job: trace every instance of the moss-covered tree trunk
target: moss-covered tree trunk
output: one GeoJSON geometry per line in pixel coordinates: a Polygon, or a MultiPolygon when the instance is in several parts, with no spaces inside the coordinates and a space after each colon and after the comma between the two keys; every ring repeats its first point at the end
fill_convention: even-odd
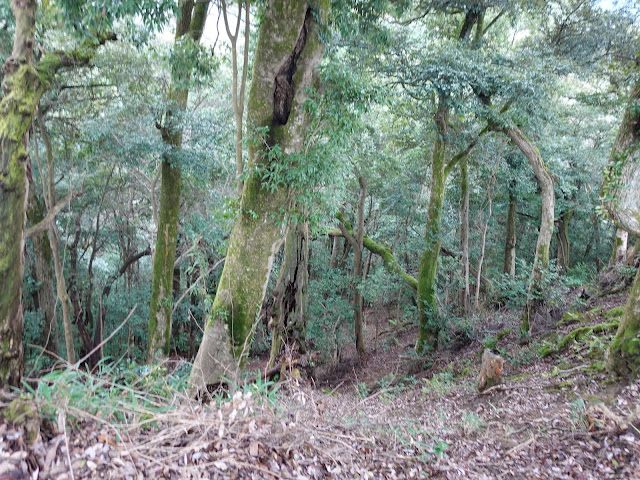
{"type": "Polygon", "coordinates": [[[417,353],[425,353],[436,348],[440,329],[436,300],[436,287],[435,282],[441,243],[441,221],[446,181],[446,166],[445,157],[449,110],[445,98],[441,96],[435,117],[436,131],[436,136],[431,156],[432,173],[430,199],[426,224],[426,246],[420,261],[418,281],[419,334],[416,349],[417,353]]]}
{"type": "Polygon", "coordinates": [[[304,136],[308,124],[305,104],[309,89],[315,82],[315,71],[321,60],[323,48],[318,35],[317,19],[325,19],[329,6],[328,0],[317,1],[312,8],[311,2],[296,0],[271,0],[266,7],[257,42],[252,80],[249,96],[247,123],[251,136],[260,136],[252,141],[249,148],[248,169],[254,172],[244,183],[239,215],[231,234],[227,256],[212,310],[190,377],[191,392],[195,393],[210,385],[221,381],[223,376],[234,378],[248,351],[254,323],[263,300],[274,257],[284,233],[284,213],[292,201],[288,186],[271,179],[268,183],[260,172],[270,169],[271,162],[283,161],[278,156],[269,155],[276,144],[284,156],[302,152],[304,136]]]}
{"type": "Polygon", "coordinates": [[[272,342],[269,363],[269,367],[273,367],[283,348],[289,355],[296,356],[306,353],[306,317],[309,257],[309,222],[297,222],[289,227],[285,241],[283,261],[276,286],[273,293],[273,314],[269,321],[269,325],[272,335],[272,342]]]}
{"type": "Polygon", "coordinates": [[[28,187],[27,173],[28,157],[26,146],[26,136],[40,97],[40,85],[33,61],[33,51],[37,2],[33,0],[12,0],[12,8],[16,22],[13,49],[3,68],[4,77],[2,83],[4,96],[0,102],[0,277],[3,283],[0,293],[0,387],[7,385],[20,386],[23,362],[23,348],[22,344],[23,318],[21,291],[23,275],[26,211],[28,187]]]}
{"type": "MultiPolygon", "coordinates": [[[[611,153],[608,166],[605,172],[601,194],[602,202],[617,226],[635,235],[640,236],[640,107],[640,81],[632,89],[629,107],[626,110],[611,153]]],[[[629,294],[624,314],[616,335],[607,352],[609,368],[618,374],[632,378],[637,377],[640,370],[640,269],[635,278],[633,286],[629,294]]]]}
{"type": "Polygon", "coordinates": [[[517,204],[517,198],[514,192],[509,192],[509,203],[507,217],[505,240],[505,246],[503,266],[503,273],[513,277],[515,276],[516,244],[517,238],[516,226],[517,204]]]}
{"type": "Polygon", "coordinates": [[[538,150],[524,134],[520,129],[507,127],[503,131],[514,143],[526,157],[534,172],[541,190],[541,201],[542,205],[540,226],[532,271],[529,282],[527,303],[521,319],[521,330],[526,333],[530,332],[531,323],[542,303],[542,295],[541,288],[543,279],[549,264],[549,251],[554,225],[555,198],[553,177],[544,162],[538,150]]]}
{"type": "MultiPolygon", "coordinates": [[[[185,86],[189,80],[191,74],[174,65],[172,72],[172,83],[169,94],[169,108],[165,117],[166,124],[160,126],[163,141],[169,148],[169,152],[164,156],[161,167],[161,189],[156,244],[154,256],[149,320],[148,351],[148,361],[152,362],[168,354],[170,345],[172,312],[172,293],[174,266],[177,242],[179,213],[181,197],[182,173],[178,158],[183,136],[182,117],[187,105],[189,91],[185,86]]],[[[175,40],[177,44],[187,35],[197,44],[200,40],[205,24],[209,2],[196,2],[192,0],[182,0],[179,6],[179,16],[177,20],[175,40]]]]}

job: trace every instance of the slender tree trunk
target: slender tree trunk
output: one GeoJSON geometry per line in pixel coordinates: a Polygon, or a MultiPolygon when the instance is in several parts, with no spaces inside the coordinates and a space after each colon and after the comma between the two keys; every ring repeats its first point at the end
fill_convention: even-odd
{"type": "Polygon", "coordinates": [[[274,366],[278,357],[284,348],[290,355],[295,356],[306,353],[306,317],[309,257],[309,222],[303,222],[290,225],[285,241],[284,252],[284,258],[276,286],[273,293],[273,317],[268,321],[272,335],[272,340],[269,364],[270,368],[274,366]]]}
{"type": "MultiPolygon", "coordinates": [[[[226,260],[212,309],[190,377],[191,394],[201,391],[208,385],[220,382],[223,376],[233,379],[244,362],[252,336],[254,323],[263,300],[274,257],[283,236],[283,221],[281,211],[286,211],[290,204],[291,192],[284,184],[268,185],[258,173],[245,180],[239,216],[231,233],[226,260]]],[[[329,0],[317,1],[315,9],[307,1],[291,0],[271,0],[266,8],[260,30],[255,56],[254,69],[249,97],[247,124],[252,133],[260,134],[258,129],[268,129],[266,137],[249,145],[249,169],[269,169],[270,158],[269,151],[277,143],[284,155],[302,152],[305,134],[308,124],[307,112],[304,106],[310,88],[316,83],[317,77],[314,73],[322,57],[323,47],[319,39],[315,19],[324,19],[329,9],[329,0]]]]}
{"type": "Polygon", "coordinates": [[[355,284],[354,301],[354,323],[356,342],[356,351],[361,355],[365,353],[364,333],[363,328],[364,321],[363,302],[362,294],[360,289],[363,278],[362,272],[363,264],[363,257],[364,217],[365,201],[367,193],[367,185],[362,175],[358,175],[358,180],[360,187],[360,192],[358,206],[358,228],[356,240],[358,246],[354,248],[354,280],[355,284]]]}
{"type": "Polygon", "coordinates": [[[503,269],[503,273],[507,274],[513,278],[515,274],[516,246],[517,235],[516,230],[517,208],[517,198],[514,192],[509,192],[509,204],[508,208],[505,241],[505,247],[503,269]]]}
{"type": "Polygon", "coordinates": [[[569,224],[573,212],[569,210],[562,213],[558,221],[558,228],[556,236],[557,238],[557,252],[556,263],[562,274],[568,270],[570,262],[570,251],[569,228],[569,224]]]}
{"type": "Polygon", "coordinates": [[[250,0],[238,0],[238,13],[234,34],[231,31],[227,13],[226,1],[221,2],[225,27],[231,44],[232,64],[232,98],[236,131],[235,132],[236,173],[238,188],[238,194],[242,196],[243,182],[241,177],[243,172],[243,122],[244,104],[248,66],[250,27],[250,0]],[[242,76],[240,82],[240,90],[238,93],[238,51],[237,46],[242,15],[242,7],[244,2],[245,8],[245,20],[244,43],[242,76]]]}
{"type": "Polygon", "coordinates": [[[492,191],[495,177],[491,177],[487,190],[488,208],[487,218],[482,231],[481,240],[481,250],[477,269],[476,282],[475,297],[474,310],[477,312],[479,308],[480,291],[482,274],[482,269],[485,255],[486,243],[486,237],[489,223],[492,216],[492,191]]]}
{"type": "Polygon", "coordinates": [[[336,236],[332,236],[332,247],[330,260],[329,267],[332,269],[336,268],[337,264],[338,249],[339,249],[340,242],[340,238],[336,236]]]}
{"type": "MultiPolygon", "coordinates": [[[[57,225],[54,220],[49,225],[48,229],[49,233],[48,236],[50,249],[54,262],[54,269],[56,280],[56,288],[57,296],[61,304],[63,316],[63,327],[67,359],[69,363],[75,363],[75,355],[69,296],[64,275],[64,268],[60,252],[60,237],[57,225]]],[[[40,112],[37,117],[37,121],[45,149],[47,165],[47,177],[43,182],[47,184],[43,189],[45,196],[47,209],[51,210],[56,203],[56,199],[54,179],[54,162],[53,149],[43,116],[40,112]]]]}
{"type": "Polygon", "coordinates": [[[461,275],[463,284],[458,294],[459,300],[459,306],[464,315],[470,314],[470,295],[469,272],[469,187],[468,182],[469,178],[468,163],[468,158],[465,157],[460,163],[460,228],[459,249],[461,253],[461,275]]]}
{"type": "MultiPolygon", "coordinates": [[[[42,346],[56,355],[59,351],[57,322],[55,316],[55,301],[52,270],[52,252],[47,231],[32,237],[35,261],[35,273],[36,279],[40,285],[37,294],[39,308],[42,312],[44,319],[42,327],[42,346]]],[[[29,207],[27,214],[30,224],[34,225],[41,221],[44,217],[42,205],[35,193],[35,185],[30,181],[29,198],[29,207]]]]}
{"type": "MultiPolygon", "coordinates": [[[[169,95],[170,106],[166,116],[166,124],[160,126],[163,142],[170,147],[170,152],[165,155],[162,162],[161,192],[156,245],[154,256],[149,322],[148,349],[147,356],[148,362],[153,362],[169,354],[172,313],[172,290],[173,274],[177,241],[182,179],[178,156],[182,143],[181,113],[186,110],[189,91],[183,85],[189,81],[190,73],[182,71],[176,66],[172,71],[172,83],[169,95]]],[[[193,0],[182,0],[176,28],[176,43],[186,34],[196,43],[200,42],[206,19],[209,1],[197,2],[193,0]]]]}
{"type": "Polygon", "coordinates": [[[436,137],[431,157],[432,171],[431,192],[426,224],[426,246],[420,262],[418,281],[418,291],[419,333],[416,351],[420,354],[436,349],[440,328],[436,300],[436,274],[441,242],[441,222],[446,180],[446,167],[445,156],[449,109],[445,99],[441,97],[435,118],[436,128],[436,137]]]}
{"type": "Polygon", "coordinates": [[[553,177],[544,162],[538,150],[524,134],[519,129],[507,127],[503,131],[514,143],[526,157],[534,171],[541,189],[542,210],[541,215],[541,221],[532,271],[529,282],[527,305],[521,319],[521,328],[523,333],[528,333],[536,313],[542,304],[542,293],[541,288],[543,279],[549,264],[549,249],[554,227],[554,214],[555,198],[553,177]]]}

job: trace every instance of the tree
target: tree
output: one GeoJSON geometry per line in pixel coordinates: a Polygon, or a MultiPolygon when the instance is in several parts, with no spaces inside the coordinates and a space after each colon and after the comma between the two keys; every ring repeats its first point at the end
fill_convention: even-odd
{"type": "Polygon", "coordinates": [[[287,0],[271,0],[266,8],[260,30],[255,55],[254,70],[249,97],[247,122],[251,138],[248,163],[249,175],[244,184],[239,214],[231,234],[226,260],[214,302],[211,316],[208,320],[202,341],[191,372],[190,386],[194,393],[222,380],[223,376],[234,378],[247,353],[255,319],[263,300],[274,257],[283,236],[285,224],[283,214],[291,203],[290,190],[275,173],[290,161],[304,162],[302,151],[308,117],[304,105],[309,96],[308,90],[316,83],[315,70],[322,58],[323,46],[319,37],[319,22],[326,18],[329,4],[327,0],[315,3],[287,0]]]}
{"type": "MultiPolygon", "coordinates": [[[[640,124],[640,81],[636,81],[631,91],[629,104],[625,112],[609,159],[609,163],[605,172],[601,194],[603,205],[617,226],[635,235],[640,236],[640,135],[638,128],[640,124]]],[[[628,297],[624,313],[617,332],[607,351],[608,366],[613,371],[621,375],[633,378],[637,376],[640,370],[640,269],[639,269],[628,297]]]]}
{"type": "MultiPolygon", "coordinates": [[[[181,200],[182,176],[179,155],[183,139],[182,117],[186,108],[189,94],[188,84],[190,76],[190,68],[185,68],[181,61],[172,66],[171,79],[172,83],[168,96],[169,104],[164,123],[159,125],[163,141],[170,149],[165,155],[162,161],[161,191],[155,252],[149,317],[148,358],[150,362],[169,353],[172,313],[172,291],[175,257],[178,234],[178,223],[181,200]]],[[[178,56],[191,50],[189,42],[197,46],[202,35],[206,19],[209,1],[197,2],[193,0],[181,0],[176,26],[175,43],[178,56]]]]}

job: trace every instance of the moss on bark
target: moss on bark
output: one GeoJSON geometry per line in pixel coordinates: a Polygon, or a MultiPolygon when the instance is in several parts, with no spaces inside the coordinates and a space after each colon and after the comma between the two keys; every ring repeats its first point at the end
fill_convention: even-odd
{"type": "MultiPolygon", "coordinates": [[[[182,125],[175,120],[186,110],[189,91],[183,86],[189,82],[190,74],[174,67],[172,71],[172,86],[169,93],[171,106],[166,115],[166,125],[161,127],[162,141],[170,147],[170,152],[166,154],[161,167],[161,191],[158,220],[158,227],[153,267],[152,284],[148,330],[148,338],[147,361],[152,362],[169,354],[172,319],[172,291],[174,266],[177,242],[182,180],[181,167],[174,158],[182,146],[182,125]]],[[[179,17],[176,26],[176,41],[188,34],[196,43],[200,41],[206,19],[208,3],[204,2],[195,4],[193,0],[180,1],[179,17]]]]}
{"type": "MultiPolygon", "coordinates": [[[[221,380],[220,371],[237,371],[236,365],[242,365],[252,337],[253,326],[263,300],[274,257],[284,234],[284,213],[289,205],[291,196],[287,184],[264,183],[259,173],[253,173],[244,183],[239,216],[231,234],[227,256],[215,299],[212,314],[207,323],[204,337],[195,360],[190,379],[191,392],[195,393],[221,380]],[[227,350],[221,347],[220,339],[206,333],[212,328],[227,339],[227,350]]],[[[316,25],[307,2],[290,0],[271,0],[266,9],[259,33],[248,104],[247,122],[250,133],[268,129],[267,138],[251,142],[249,148],[248,170],[255,172],[269,168],[270,162],[278,162],[281,158],[270,158],[269,149],[277,143],[285,155],[301,152],[308,119],[304,103],[308,97],[308,90],[314,82],[314,72],[320,63],[323,47],[319,39],[316,25]],[[277,93],[290,88],[291,97],[286,99],[288,115],[281,115],[277,93]],[[282,77],[285,65],[287,74],[282,77]]],[[[328,0],[319,2],[319,18],[325,21],[329,6],[328,0]]]]}
{"type": "Polygon", "coordinates": [[[421,354],[436,349],[440,328],[436,303],[435,281],[441,242],[441,221],[446,181],[445,162],[446,139],[448,124],[448,107],[444,98],[440,98],[439,105],[435,120],[437,129],[436,138],[432,152],[432,171],[431,192],[426,224],[426,246],[420,262],[418,281],[419,334],[416,347],[416,351],[421,354]]]}
{"type": "Polygon", "coordinates": [[[624,312],[623,316],[616,334],[608,349],[607,356],[607,363],[610,370],[625,377],[636,378],[640,371],[640,269],[636,275],[633,286],[630,292],[624,312]]]}

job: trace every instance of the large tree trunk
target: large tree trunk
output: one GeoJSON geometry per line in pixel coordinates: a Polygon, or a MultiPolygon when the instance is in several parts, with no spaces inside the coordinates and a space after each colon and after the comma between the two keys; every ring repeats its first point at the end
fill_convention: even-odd
{"type": "Polygon", "coordinates": [[[436,128],[436,137],[431,156],[432,166],[431,192],[426,224],[426,246],[420,262],[418,280],[419,337],[415,350],[419,353],[423,353],[436,349],[440,328],[436,300],[435,282],[441,243],[441,220],[446,180],[446,166],[445,157],[449,110],[445,99],[441,96],[435,118],[436,128]]]}
{"type": "Polygon", "coordinates": [[[542,303],[541,298],[542,294],[541,289],[543,279],[549,264],[549,249],[554,227],[554,214],[555,198],[553,177],[544,162],[538,150],[524,134],[520,129],[507,127],[503,131],[514,143],[525,156],[533,169],[541,189],[541,198],[542,202],[541,221],[532,271],[529,282],[527,303],[521,319],[521,328],[524,333],[530,332],[531,323],[542,303]]]}
{"type": "Polygon", "coordinates": [[[299,222],[289,227],[284,248],[284,258],[277,283],[273,293],[273,314],[269,321],[269,325],[272,335],[272,342],[269,363],[269,367],[274,367],[278,356],[284,348],[288,354],[295,356],[306,353],[306,318],[309,254],[309,222],[299,222]]]}
{"type": "Polygon", "coordinates": [[[513,278],[515,274],[516,246],[517,235],[516,231],[517,199],[515,193],[509,192],[509,204],[507,216],[507,221],[505,239],[505,247],[503,267],[503,274],[507,274],[513,278]]]}
{"type": "MultiPolygon", "coordinates": [[[[640,151],[638,147],[640,139],[640,111],[637,105],[640,98],[640,81],[633,88],[629,105],[624,116],[610,156],[609,165],[605,173],[601,195],[604,204],[617,226],[635,235],[640,237],[640,151]]],[[[640,271],[639,269],[629,295],[624,314],[616,335],[607,352],[609,368],[616,373],[633,378],[638,376],[640,368],[640,271]]]]}
{"type": "Polygon", "coordinates": [[[247,124],[253,135],[265,135],[250,144],[248,166],[252,170],[259,170],[245,180],[239,215],[231,234],[226,260],[209,320],[190,377],[191,392],[195,393],[222,380],[222,376],[233,379],[247,354],[257,313],[263,301],[275,254],[282,239],[284,226],[283,215],[290,203],[290,189],[281,183],[269,184],[258,171],[270,169],[270,163],[283,160],[269,154],[273,146],[278,145],[285,156],[301,152],[308,121],[304,104],[315,81],[314,73],[321,60],[323,48],[318,36],[315,18],[325,18],[329,8],[328,0],[318,1],[313,9],[309,2],[297,0],[271,0],[265,10],[256,49],[253,75],[249,98],[247,124]]]}
{"type": "Polygon", "coordinates": [[[458,295],[459,299],[459,306],[464,315],[470,314],[470,294],[469,271],[469,184],[468,159],[465,157],[460,163],[460,224],[459,247],[461,254],[461,268],[462,286],[459,291],[458,295]]]}
{"type": "MultiPolygon", "coordinates": [[[[183,130],[181,123],[181,113],[186,110],[189,91],[183,86],[189,80],[190,74],[181,70],[176,65],[172,71],[172,84],[169,95],[170,106],[166,116],[166,124],[160,126],[163,141],[170,149],[163,159],[161,169],[162,175],[158,227],[154,257],[149,322],[148,349],[147,353],[149,362],[153,362],[169,354],[171,332],[173,275],[177,241],[182,179],[178,156],[182,144],[183,130]]],[[[190,36],[194,42],[199,43],[203,31],[208,9],[209,1],[199,2],[192,0],[183,0],[180,4],[180,12],[176,27],[176,43],[185,35],[190,36]]]]}
{"type": "Polygon", "coordinates": [[[358,175],[358,180],[360,187],[360,191],[357,216],[358,228],[356,235],[356,241],[357,247],[354,247],[354,285],[355,289],[354,294],[354,326],[356,341],[356,351],[361,355],[365,353],[364,333],[363,326],[364,322],[363,301],[360,285],[363,280],[362,270],[363,268],[363,248],[364,226],[364,217],[365,201],[367,193],[367,185],[362,175],[358,175]]]}
{"type": "Polygon", "coordinates": [[[26,148],[26,136],[41,94],[37,73],[33,64],[33,50],[37,2],[33,0],[12,0],[12,8],[16,22],[12,54],[6,61],[3,68],[4,77],[2,84],[4,95],[0,103],[0,277],[3,283],[0,293],[0,387],[6,385],[19,386],[23,367],[23,354],[22,337],[23,331],[22,286],[24,263],[24,251],[27,195],[28,191],[27,168],[29,160],[26,148]]]}

